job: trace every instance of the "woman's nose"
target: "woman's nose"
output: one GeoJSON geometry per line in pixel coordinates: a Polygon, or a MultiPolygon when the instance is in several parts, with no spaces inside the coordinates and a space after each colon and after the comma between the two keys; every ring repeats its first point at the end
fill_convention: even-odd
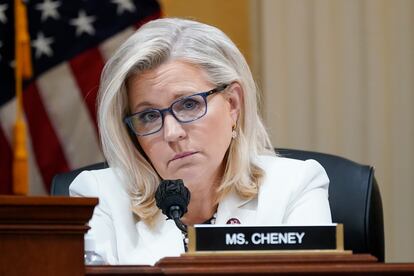
{"type": "Polygon", "coordinates": [[[182,139],[186,136],[186,132],[182,126],[182,124],[175,119],[175,117],[170,114],[166,114],[164,118],[164,126],[163,124],[164,132],[164,139],[168,142],[172,142],[177,141],[182,139]]]}

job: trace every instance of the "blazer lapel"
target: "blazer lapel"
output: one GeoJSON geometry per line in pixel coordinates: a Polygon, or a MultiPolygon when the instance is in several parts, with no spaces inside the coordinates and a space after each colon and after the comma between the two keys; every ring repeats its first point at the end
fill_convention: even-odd
{"type": "Polygon", "coordinates": [[[252,199],[247,200],[240,198],[233,190],[229,195],[224,198],[219,204],[217,212],[216,224],[228,224],[229,220],[236,219],[242,224],[246,225],[250,224],[254,224],[256,216],[257,208],[257,197],[252,199]]]}
{"type": "Polygon", "coordinates": [[[167,256],[178,256],[184,252],[183,235],[172,220],[166,220],[165,216],[160,214],[157,218],[155,225],[151,228],[142,221],[138,222],[136,226],[138,231],[139,239],[138,247],[136,249],[136,253],[150,259],[157,260],[167,256]]]}

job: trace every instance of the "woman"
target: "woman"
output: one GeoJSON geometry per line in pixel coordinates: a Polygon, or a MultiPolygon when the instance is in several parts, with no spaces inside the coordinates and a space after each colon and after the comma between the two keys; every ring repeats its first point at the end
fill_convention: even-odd
{"type": "Polygon", "coordinates": [[[183,238],[179,229],[159,211],[155,203],[154,194],[161,179],[182,179],[192,194],[187,213],[181,218],[185,224],[190,225],[207,222],[219,224],[238,223],[249,225],[308,224],[325,224],[331,222],[328,198],[328,179],[324,170],[315,160],[301,161],[276,157],[257,110],[255,85],[247,63],[237,48],[225,34],[216,28],[197,22],[179,19],[159,19],[146,24],[127,40],[107,63],[103,71],[99,95],[98,121],[105,157],[110,165],[109,169],[84,172],[75,179],[70,188],[72,195],[99,197],[99,203],[90,222],[90,233],[95,241],[98,252],[104,255],[110,264],[153,264],[163,256],[177,256],[184,252],[183,238]]]}

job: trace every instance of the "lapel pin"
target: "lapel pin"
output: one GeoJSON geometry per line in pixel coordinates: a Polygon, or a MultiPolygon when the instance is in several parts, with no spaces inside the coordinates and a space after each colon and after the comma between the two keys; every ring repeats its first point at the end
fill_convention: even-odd
{"type": "Polygon", "coordinates": [[[227,224],[241,224],[239,220],[240,219],[234,218],[229,219],[226,223],[227,224]]]}

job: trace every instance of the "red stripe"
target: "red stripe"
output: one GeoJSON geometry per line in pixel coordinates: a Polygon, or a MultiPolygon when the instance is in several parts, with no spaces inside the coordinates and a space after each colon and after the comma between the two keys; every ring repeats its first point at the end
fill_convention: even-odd
{"type": "Polygon", "coordinates": [[[0,194],[12,194],[12,159],[13,157],[11,148],[3,132],[3,130],[0,126],[0,154],[1,152],[0,161],[0,194]]]}
{"type": "Polygon", "coordinates": [[[87,106],[91,116],[96,126],[97,126],[96,109],[96,101],[100,77],[100,75],[104,65],[104,60],[101,54],[97,48],[93,48],[86,51],[73,58],[69,63],[73,72],[74,77],[82,94],[87,106]]]}
{"type": "Polygon", "coordinates": [[[32,83],[26,90],[24,94],[24,107],[28,124],[28,128],[30,132],[33,151],[47,191],[50,191],[50,186],[53,176],[58,173],[64,172],[69,170],[69,167],[63,151],[58,138],[48,116],[36,86],[32,83]]]}

